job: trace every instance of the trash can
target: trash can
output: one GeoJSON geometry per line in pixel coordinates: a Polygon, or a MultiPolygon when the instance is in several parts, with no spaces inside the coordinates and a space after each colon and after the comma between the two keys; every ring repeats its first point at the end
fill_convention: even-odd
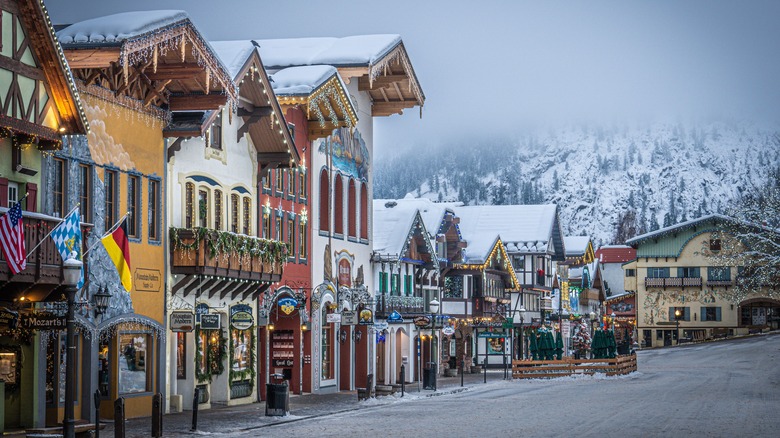
{"type": "Polygon", "coordinates": [[[429,390],[436,390],[436,364],[433,362],[428,362],[423,372],[423,385],[424,389],[429,390]]]}
{"type": "Polygon", "coordinates": [[[266,416],[285,416],[289,411],[289,387],[287,381],[284,380],[282,374],[274,374],[270,376],[275,383],[266,383],[266,407],[265,412],[266,416]]]}

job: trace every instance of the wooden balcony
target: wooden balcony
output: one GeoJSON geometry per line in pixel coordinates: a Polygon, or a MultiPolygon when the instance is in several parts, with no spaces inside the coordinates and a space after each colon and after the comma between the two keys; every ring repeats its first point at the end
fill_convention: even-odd
{"type": "Polygon", "coordinates": [[[712,287],[727,287],[732,286],[733,283],[731,279],[725,280],[709,280],[709,278],[706,282],[707,286],[712,287]]]}
{"type": "MultiPolygon", "coordinates": [[[[0,251],[0,284],[2,284],[2,299],[8,301],[24,296],[26,300],[35,301],[45,301],[54,290],[61,286],[64,279],[62,273],[62,260],[54,242],[47,234],[60,223],[61,219],[41,214],[24,211],[22,220],[24,226],[25,244],[28,254],[26,269],[15,275],[11,273],[2,251],[0,251]],[[42,244],[32,251],[34,247],[43,240],[42,244]]],[[[90,224],[82,224],[82,242],[85,242],[91,228],[90,224]]],[[[85,278],[87,278],[88,264],[84,262],[85,278]]],[[[0,215],[5,214],[7,208],[0,208],[0,215]]],[[[57,297],[52,296],[52,299],[59,299],[59,293],[57,297]]]]}
{"type": "Polygon", "coordinates": [[[170,245],[171,251],[170,266],[172,274],[198,275],[238,280],[247,280],[269,282],[276,282],[280,280],[287,260],[287,249],[284,243],[265,239],[202,228],[187,229],[181,228],[170,228],[170,245]]]}
{"type": "Polygon", "coordinates": [[[702,287],[702,277],[680,277],[658,278],[645,277],[645,288],[658,287],[662,288],[671,287],[702,287]]]}
{"type": "Polygon", "coordinates": [[[423,298],[421,297],[398,296],[382,294],[377,294],[376,299],[377,306],[376,309],[377,317],[386,317],[395,311],[405,316],[414,315],[419,315],[427,313],[424,305],[423,298]]]}

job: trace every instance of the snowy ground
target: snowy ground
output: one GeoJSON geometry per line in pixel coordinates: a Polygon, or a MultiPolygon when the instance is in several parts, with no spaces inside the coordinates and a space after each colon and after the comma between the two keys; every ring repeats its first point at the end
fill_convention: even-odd
{"type": "Polygon", "coordinates": [[[406,437],[415,436],[437,437],[540,436],[634,436],[641,437],[664,436],[776,436],[780,427],[780,334],[741,340],[639,352],[639,372],[620,377],[587,377],[529,381],[498,381],[476,386],[465,392],[437,397],[390,398],[373,402],[376,406],[313,419],[306,419],[228,435],[247,437],[260,435],[337,437],[360,436],[406,437]]]}

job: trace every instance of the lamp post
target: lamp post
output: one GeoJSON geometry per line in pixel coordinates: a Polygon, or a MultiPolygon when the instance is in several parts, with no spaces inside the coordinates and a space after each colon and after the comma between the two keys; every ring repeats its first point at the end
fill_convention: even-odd
{"type": "Polygon", "coordinates": [[[613,311],[610,316],[611,317],[612,327],[613,332],[615,329],[615,321],[616,315],[613,311]]]}
{"type": "Polygon", "coordinates": [[[436,379],[437,375],[436,366],[437,368],[436,353],[434,349],[436,319],[440,305],[439,301],[434,298],[434,299],[429,302],[429,309],[431,312],[431,320],[432,318],[431,327],[431,373],[430,377],[431,381],[431,386],[435,392],[437,388],[437,384],[436,379]]]}
{"type": "Polygon", "coordinates": [[[526,310],[522,305],[518,311],[520,318],[521,331],[520,344],[520,358],[521,360],[525,359],[524,350],[524,318],[526,310]]]}
{"type": "Polygon", "coordinates": [[[677,345],[679,345],[680,341],[680,334],[679,330],[680,318],[682,315],[681,309],[677,308],[674,313],[676,322],[676,331],[677,345]]]}
{"type": "Polygon", "coordinates": [[[105,315],[107,308],[109,307],[110,295],[105,287],[101,287],[93,296],[95,309],[95,316],[105,315]]]}
{"type": "Polygon", "coordinates": [[[82,262],[72,256],[63,262],[63,274],[67,297],[66,332],[66,371],[65,400],[63,426],[63,434],[64,438],[75,438],[74,417],[74,409],[75,381],[76,377],[75,368],[75,319],[74,315],[75,297],[77,286],[81,276],[82,262]]]}

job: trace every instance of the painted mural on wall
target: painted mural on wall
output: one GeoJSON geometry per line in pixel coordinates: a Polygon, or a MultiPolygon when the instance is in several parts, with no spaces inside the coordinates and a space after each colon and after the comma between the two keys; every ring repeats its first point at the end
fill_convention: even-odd
{"type": "Polygon", "coordinates": [[[107,132],[105,119],[109,116],[107,108],[116,108],[115,111],[125,111],[129,113],[133,113],[126,109],[114,106],[100,105],[97,104],[97,99],[86,94],[82,94],[82,99],[84,111],[90,122],[91,131],[88,135],[89,150],[93,161],[98,164],[103,165],[109,164],[125,171],[135,168],[135,165],[121,143],[116,142],[113,136],[107,132]]]}
{"type": "Polygon", "coordinates": [[[703,304],[711,304],[715,302],[717,298],[717,292],[713,290],[696,290],[687,292],[677,291],[647,292],[644,301],[644,307],[645,311],[643,316],[645,323],[652,325],[659,321],[669,321],[669,308],[680,305],[686,305],[686,303],[697,302],[703,304]]]}
{"type": "Polygon", "coordinates": [[[349,128],[340,128],[335,130],[330,136],[322,140],[319,145],[318,151],[323,154],[332,153],[334,167],[341,171],[341,173],[355,178],[367,181],[369,177],[370,161],[369,153],[365,143],[359,131],[355,128],[351,133],[349,128]]]}

